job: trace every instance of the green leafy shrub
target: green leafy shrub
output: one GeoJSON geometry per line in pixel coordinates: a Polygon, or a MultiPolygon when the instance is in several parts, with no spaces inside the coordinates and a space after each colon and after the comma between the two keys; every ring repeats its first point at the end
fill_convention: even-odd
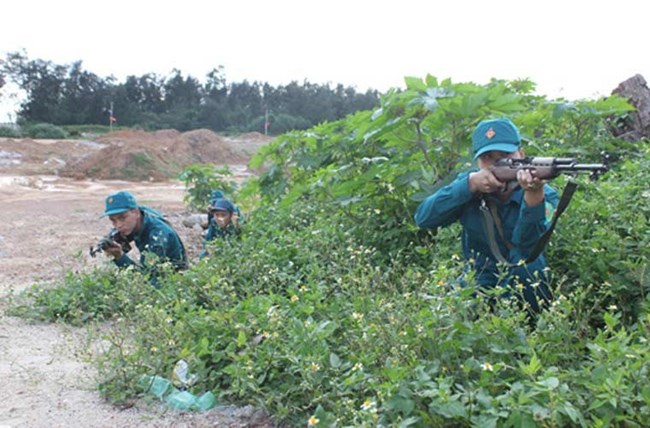
{"type": "Polygon", "coordinates": [[[187,204],[194,209],[199,210],[203,210],[208,206],[211,193],[216,189],[220,189],[227,195],[233,195],[237,189],[237,184],[232,180],[227,179],[232,175],[230,169],[226,166],[218,168],[212,164],[196,164],[184,168],[179,177],[179,179],[185,183],[186,193],[184,199],[187,204]]]}
{"type": "Polygon", "coordinates": [[[650,167],[650,158],[645,156],[639,159],[623,161],[615,164],[610,172],[597,183],[582,183],[569,208],[561,220],[548,252],[554,268],[566,275],[568,290],[581,287],[593,287],[591,304],[598,319],[602,319],[602,312],[612,305],[618,307],[627,323],[636,320],[650,292],[650,281],[647,275],[650,256],[650,238],[648,231],[650,224],[650,195],[645,178],[650,167]]]}
{"type": "Polygon", "coordinates": [[[133,311],[133,305],[137,302],[141,302],[150,292],[151,286],[146,279],[133,270],[123,271],[97,269],[88,273],[80,274],[69,272],[61,283],[54,287],[45,287],[36,285],[16,298],[10,313],[46,321],[53,321],[62,320],[76,325],[99,320],[104,320],[122,314],[133,311]]]}
{"type": "Polygon", "coordinates": [[[22,136],[20,130],[16,128],[5,126],[0,126],[0,137],[9,138],[21,138],[22,136]]]}
{"type": "Polygon", "coordinates": [[[24,127],[24,134],[30,138],[49,139],[64,139],[68,136],[66,132],[60,127],[51,124],[45,123],[38,123],[40,124],[28,125],[24,127]]]}
{"type": "MultiPolygon", "coordinates": [[[[381,109],[280,137],[261,151],[252,166],[265,166],[265,173],[239,194],[262,202],[247,221],[240,240],[211,242],[211,255],[186,272],[165,277],[157,291],[150,287],[128,292],[120,274],[107,281],[71,276],[55,291],[38,291],[32,298],[45,314],[71,314],[67,320],[103,319],[119,315],[104,335],[108,348],[98,362],[102,392],[111,400],[122,401],[137,395],[140,375],[167,375],[180,357],[186,360],[199,380],[191,392],[211,390],[226,402],[255,404],[290,425],[335,426],[645,426],[650,416],[650,291],[647,277],[649,208],[647,182],[648,144],[621,145],[604,131],[606,118],[628,110],[619,100],[580,104],[573,110],[531,95],[531,83],[494,81],[485,86],[408,79],[408,90],[384,97],[381,109]],[[567,213],[562,218],[548,250],[555,301],[531,326],[514,300],[501,296],[502,290],[476,290],[461,258],[458,226],[433,232],[416,230],[410,218],[419,200],[467,165],[469,132],[480,117],[508,114],[521,123],[524,134],[539,136],[527,148],[537,153],[596,155],[601,148],[611,149],[618,161],[597,184],[583,181],[567,213]],[[500,298],[490,307],[483,296],[500,298]]],[[[216,187],[227,190],[222,183],[209,183],[213,170],[198,168],[185,182],[197,182],[196,202],[216,187]]],[[[552,182],[558,189],[567,179],[552,182]]]]}

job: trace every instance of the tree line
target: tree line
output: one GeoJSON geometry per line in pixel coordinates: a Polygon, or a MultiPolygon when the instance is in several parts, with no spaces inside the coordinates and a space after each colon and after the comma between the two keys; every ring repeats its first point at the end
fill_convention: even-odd
{"type": "Polygon", "coordinates": [[[15,84],[26,94],[17,114],[18,123],[50,123],[56,125],[76,125],[107,124],[112,120],[119,126],[138,127],[149,130],[173,128],[182,131],[201,128],[207,128],[217,132],[240,132],[257,131],[278,134],[295,129],[306,129],[322,122],[337,120],[357,111],[371,109],[379,105],[379,91],[371,90],[361,93],[351,86],[292,82],[285,85],[274,86],[256,81],[228,82],[222,65],[209,71],[202,81],[175,68],[167,77],[148,72],[140,76],[130,75],[122,83],[112,76],[103,78],[83,68],[82,61],[62,65],[41,59],[29,59],[25,53],[13,52],[0,59],[0,88],[9,81],[15,84]]]}

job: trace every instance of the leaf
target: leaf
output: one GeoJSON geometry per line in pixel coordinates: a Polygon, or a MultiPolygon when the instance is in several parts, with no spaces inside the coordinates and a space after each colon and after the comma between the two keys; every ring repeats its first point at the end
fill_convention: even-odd
{"type": "Polygon", "coordinates": [[[648,406],[650,406],[650,386],[644,386],[641,391],[641,395],[648,406]]]}
{"type": "Polygon", "coordinates": [[[547,387],[549,390],[555,389],[559,386],[560,382],[558,378],[554,377],[550,377],[536,383],[538,384],[538,385],[547,387]]]}
{"type": "Polygon", "coordinates": [[[421,78],[407,76],[407,77],[404,78],[407,89],[419,91],[426,91],[427,87],[421,78]]]}
{"type": "Polygon", "coordinates": [[[385,124],[376,129],[367,132],[363,136],[364,143],[372,139],[376,140],[380,137],[388,133],[392,132],[398,128],[403,125],[404,119],[401,117],[397,117],[387,121],[385,124]]]}
{"type": "Polygon", "coordinates": [[[378,108],[378,109],[374,111],[371,117],[371,121],[372,119],[373,121],[380,117],[384,112],[383,108],[378,108]]]}
{"type": "Polygon", "coordinates": [[[410,414],[415,408],[415,404],[413,400],[409,398],[404,397],[400,395],[395,395],[388,400],[387,405],[389,409],[399,412],[405,416],[410,414]]]}
{"type": "Polygon", "coordinates": [[[239,331],[237,339],[237,345],[240,347],[244,346],[246,342],[246,334],[243,332],[245,331],[239,331]]]}
{"type": "Polygon", "coordinates": [[[429,409],[433,412],[448,418],[458,418],[466,416],[466,409],[460,401],[454,400],[453,399],[447,402],[442,402],[438,400],[435,401],[430,404],[429,409]]]}
{"type": "Polygon", "coordinates": [[[607,400],[599,399],[592,402],[589,407],[588,410],[593,410],[598,409],[602,407],[606,404],[607,404],[607,400]]]}
{"type": "Polygon", "coordinates": [[[436,87],[438,86],[438,82],[436,77],[432,76],[431,74],[427,74],[427,75],[425,78],[426,85],[429,87],[436,87]]]}
{"type": "Polygon", "coordinates": [[[537,356],[536,354],[533,354],[530,361],[528,365],[523,366],[522,368],[526,374],[531,375],[531,376],[536,374],[542,367],[541,362],[537,356]]]}
{"type": "Polygon", "coordinates": [[[313,335],[319,337],[317,338],[323,339],[331,335],[335,330],[338,325],[334,322],[329,320],[325,320],[316,327],[312,333],[313,335]]]}
{"type": "Polygon", "coordinates": [[[417,424],[420,420],[420,418],[418,417],[410,417],[408,418],[403,420],[398,426],[400,428],[406,428],[417,424]]]}
{"type": "Polygon", "coordinates": [[[496,428],[499,417],[495,415],[480,415],[472,419],[473,426],[484,428],[496,428]]]}
{"type": "Polygon", "coordinates": [[[336,369],[337,367],[338,369],[341,365],[341,361],[339,357],[334,353],[330,353],[329,359],[330,363],[331,366],[336,369]]]}
{"type": "Polygon", "coordinates": [[[584,427],[586,423],[582,414],[569,402],[565,402],[563,408],[565,414],[570,418],[573,423],[579,424],[584,427]]]}
{"type": "Polygon", "coordinates": [[[609,312],[606,312],[603,316],[605,322],[609,329],[613,329],[618,325],[619,321],[617,317],[613,314],[609,312]]]}

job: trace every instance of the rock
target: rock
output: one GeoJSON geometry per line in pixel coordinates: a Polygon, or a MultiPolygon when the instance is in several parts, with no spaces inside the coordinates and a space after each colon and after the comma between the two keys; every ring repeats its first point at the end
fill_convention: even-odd
{"type": "Polygon", "coordinates": [[[206,214],[192,214],[183,218],[182,223],[185,227],[190,228],[194,228],[198,225],[203,229],[208,229],[208,219],[206,214]]]}
{"type": "Polygon", "coordinates": [[[638,74],[621,83],[612,93],[627,99],[637,110],[633,112],[630,112],[624,120],[615,124],[612,131],[615,136],[630,141],[635,141],[644,138],[650,138],[650,90],[644,77],[638,74]]]}

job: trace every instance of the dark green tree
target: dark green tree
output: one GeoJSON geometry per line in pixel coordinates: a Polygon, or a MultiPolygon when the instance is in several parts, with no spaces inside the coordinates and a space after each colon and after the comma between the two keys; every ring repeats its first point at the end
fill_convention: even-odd
{"type": "Polygon", "coordinates": [[[67,67],[54,64],[50,61],[36,60],[30,61],[24,54],[16,52],[8,54],[5,64],[5,72],[27,95],[26,99],[21,105],[20,118],[27,121],[31,120],[52,123],[56,123],[56,117],[64,86],[67,71],[67,67]]]}
{"type": "Polygon", "coordinates": [[[207,74],[205,84],[191,76],[185,76],[176,68],[167,78],[149,72],[140,76],[128,76],[122,84],[111,76],[103,79],[88,71],[83,70],[81,60],[65,66],[39,59],[31,60],[23,53],[10,53],[0,64],[0,85],[6,80],[15,82],[27,95],[19,113],[19,120],[29,123],[47,122],[55,125],[76,124],[108,124],[111,110],[120,125],[141,127],[147,129],[175,128],[181,131],[198,128],[236,132],[269,130],[274,135],[294,129],[304,129],[317,124],[336,120],[362,109],[371,109],[379,104],[379,95],[375,90],[360,94],[352,87],[321,85],[305,81],[301,84],[294,82],[276,88],[266,83],[242,81],[228,84],[222,67],[215,68],[207,74]],[[270,129],[264,126],[271,123],[270,129]]]}
{"type": "Polygon", "coordinates": [[[59,105],[56,111],[55,123],[64,124],[75,124],[102,123],[106,118],[106,106],[110,96],[110,89],[113,85],[114,78],[110,77],[105,80],[101,79],[96,75],[82,69],[82,63],[79,61],[72,64],[69,69],[61,90],[61,97],[59,105]]]}
{"type": "Polygon", "coordinates": [[[228,121],[229,125],[228,130],[237,131],[248,130],[248,125],[255,119],[264,114],[264,107],[261,90],[261,84],[257,82],[250,83],[245,79],[242,83],[230,83],[228,97],[228,121]]]}
{"type": "Polygon", "coordinates": [[[202,89],[202,102],[200,106],[199,118],[198,119],[202,127],[208,128],[214,130],[223,130],[227,128],[227,113],[228,89],[225,77],[223,73],[223,66],[210,71],[206,76],[206,82],[202,89]]]}

